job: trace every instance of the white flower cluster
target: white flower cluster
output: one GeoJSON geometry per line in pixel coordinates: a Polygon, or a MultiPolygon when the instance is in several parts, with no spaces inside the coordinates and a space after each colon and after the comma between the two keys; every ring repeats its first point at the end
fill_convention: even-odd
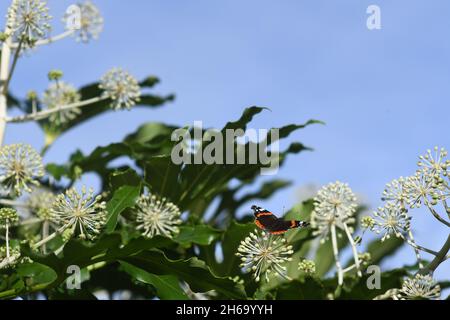
{"type": "Polygon", "coordinates": [[[337,181],[329,184],[320,189],[317,195],[314,199],[314,209],[311,215],[311,224],[314,229],[313,235],[318,235],[322,244],[330,237],[338,276],[338,284],[342,286],[344,273],[356,268],[358,275],[362,277],[361,268],[361,256],[357,249],[355,240],[353,238],[353,228],[350,226],[355,223],[355,215],[357,207],[357,200],[355,195],[348,185],[348,184],[337,181]],[[343,269],[340,261],[338,241],[339,232],[343,232],[347,238],[352,248],[352,252],[354,260],[354,264],[346,269],[343,269]]]}
{"type": "Polygon", "coordinates": [[[410,240],[410,218],[408,214],[410,210],[422,207],[424,205],[439,220],[445,223],[445,219],[438,215],[434,207],[440,203],[448,210],[447,201],[450,195],[449,177],[448,172],[450,165],[450,160],[446,159],[448,154],[444,148],[435,147],[433,150],[428,150],[425,155],[419,156],[418,169],[414,175],[407,177],[401,177],[387,184],[382,197],[385,205],[374,212],[374,226],[372,229],[377,233],[382,235],[382,240],[388,239],[392,236],[410,240]]]}
{"type": "Polygon", "coordinates": [[[314,200],[315,205],[314,210],[311,216],[311,225],[315,230],[313,234],[316,235],[320,235],[322,242],[329,236],[332,227],[337,227],[344,230],[344,225],[348,225],[355,222],[354,216],[357,207],[356,198],[353,192],[347,184],[337,181],[321,188],[314,200]]]}
{"type": "Polygon", "coordinates": [[[166,199],[155,195],[141,195],[136,204],[135,211],[135,220],[137,224],[137,229],[140,230],[145,237],[151,238],[157,235],[162,235],[171,238],[179,232],[178,225],[182,222],[180,218],[181,212],[177,206],[166,199]]]}
{"type": "Polygon", "coordinates": [[[289,279],[286,273],[286,268],[283,264],[292,260],[291,257],[293,253],[292,246],[287,244],[285,238],[277,236],[270,235],[264,232],[256,230],[253,234],[253,232],[240,243],[236,255],[241,258],[242,263],[240,265],[244,270],[253,272],[253,276],[258,283],[263,276],[266,281],[269,281],[269,277],[272,273],[286,279],[289,279]]]}
{"type": "Polygon", "coordinates": [[[77,3],[74,10],[68,10],[63,18],[63,22],[65,23],[66,29],[70,31],[74,31],[77,41],[88,42],[92,39],[96,40],[99,36],[103,29],[104,20],[100,13],[99,9],[90,1],[86,1],[83,3],[77,3]]]}
{"type": "Polygon", "coordinates": [[[31,187],[33,186],[40,185],[38,179],[44,175],[44,168],[41,157],[38,152],[33,149],[30,145],[24,144],[12,144],[10,145],[5,145],[0,148],[0,183],[3,190],[10,194],[21,195],[23,191],[30,192],[32,191],[31,187]]]}
{"type": "Polygon", "coordinates": [[[138,81],[131,75],[127,72],[119,68],[114,68],[103,76],[99,85],[100,89],[104,90],[103,96],[112,100],[111,107],[116,110],[124,108],[129,109],[139,101],[141,93],[140,87],[138,81]]]}
{"type": "Polygon", "coordinates": [[[9,8],[7,16],[7,26],[10,31],[9,35],[14,42],[23,44],[25,48],[30,48],[34,46],[37,41],[46,38],[51,29],[49,22],[52,18],[48,13],[49,10],[45,1],[37,0],[15,0],[9,8]]]}
{"type": "MultiPolygon", "coordinates": [[[[51,83],[48,89],[44,93],[42,101],[49,109],[55,109],[64,106],[73,104],[79,102],[82,96],[76,91],[75,87],[62,81],[56,81],[58,82],[51,83]]],[[[59,125],[66,123],[76,118],[81,112],[80,108],[75,107],[73,108],[65,109],[51,114],[49,118],[52,123],[59,125]]]]}

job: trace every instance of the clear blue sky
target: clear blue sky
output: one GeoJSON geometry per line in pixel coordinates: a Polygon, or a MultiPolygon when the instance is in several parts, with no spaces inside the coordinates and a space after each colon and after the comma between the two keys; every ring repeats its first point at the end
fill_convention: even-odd
{"type": "MultiPolygon", "coordinates": [[[[385,183],[397,177],[414,173],[417,155],[436,144],[450,149],[448,123],[450,116],[450,2],[446,0],[403,0],[391,1],[339,0],[286,0],[282,1],[256,0],[191,1],[159,0],[95,0],[105,19],[105,30],[98,41],[83,45],[69,39],[38,50],[20,61],[12,86],[14,93],[23,94],[30,89],[41,91],[47,86],[46,73],[55,68],[64,70],[66,80],[78,86],[96,80],[111,67],[121,66],[141,78],[151,74],[159,76],[163,82],[155,89],[160,93],[176,92],[177,100],[163,109],[108,113],[68,133],[55,144],[46,157],[46,161],[63,162],[77,147],[89,153],[95,146],[117,141],[146,121],[164,121],[182,126],[201,119],[209,127],[222,127],[226,121],[237,118],[245,107],[253,105],[267,106],[274,110],[257,117],[253,127],[263,128],[303,122],[310,118],[322,119],[328,125],[311,127],[296,134],[294,138],[314,147],[315,151],[290,158],[277,177],[295,180],[294,187],[261,204],[277,212],[295,204],[295,189],[310,183],[321,185],[338,179],[349,183],[355,192],[362,194],[367,204],[376,208],[385,183]],[[374,3],[381,7],[382,30],[370,31],[366,28],[366,7],[374,3]]],[[[426,212],[417,212],[413,221],[419,243],[434,248],[443,243],[448,233],[426,212]]],[[[42,145],[42,136],[34,125],[13,125],[7,129],[7,143],[27,141],[38,147],[42,145]]],[[[56,33],[62,29],[61,17],[71,1],[49,0],[56,33]]],[[[413,262],[414,254],[409,249],[398,255],[388,266],[399,266],[404,261],[413,262]]],[[[450,261],[437,271],[438,278],[450,278],[450,261]]],[[[4,1],[0,13],[4,14],[6,7],[4,1]]]]}

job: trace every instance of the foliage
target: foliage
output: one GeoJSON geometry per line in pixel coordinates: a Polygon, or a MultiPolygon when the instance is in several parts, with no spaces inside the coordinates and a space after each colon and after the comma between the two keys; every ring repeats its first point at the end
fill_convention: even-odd
{"type": "MultiPolygon", "coordinates": [[[[94,299],[99,291],[106,292],[108,297],[127,291],[132,298],[165,299],[374,299],[401,288],[405,277],[424,266],[407,267],[381,272],[381,287],[370,289],[367,284],[371,281],[370,264],[380,264],[397,252],[406,242],[396,236],[384,242],[375,240],[366,246],[366,255],[360,256],[361,247],[353,234],[375,227],[369,218],[360,230],[357,220],[364,208],[356,206],[354,196],[348,186],[339,182],[325,186],[316,198],[300,203],[287,212],[284,219],[310,221],[313,227],[292,229],[281,235],[254,236],[256,227],[250,205],[270,197],[289,186],[290,181],[273,178],[260,181],[261,170],[268,165],[251,162],[251,150],[271,150],[270,155],[276,155],[280,167],[291,157],[311,149],[299,142],[290,142],[294,134],[321,121],[310,120],[302,124],[291,124],[277,129],[280,135],[274,138],[270,133],[261,140],[243,142],[233,136],[232,156],[235,160],[243,156],[243,164],[195,162],[198,149],[188,154],[189,161],[179,164],[174,163],[172,151],[181,143],[172,137],[176,130],[195,138],[195,128],[185,128],[158,122],[144,123],[121,141],[98,147],[88,154],[73,149],[65,163],[47,163],[43,174],[41,155],[34,152],[30,161],[16,155],[31,148],[20,145],[2,147],[3,156],[0,160],[1,183],[10,189],[0,200],[0,228],[2,245],[0,252],[0,299],[44,297],[48,299],[94,299]],[[246,253],[240,249],[246,241],[262,252],[259,257],[264,263],[269,251],[277,262],[269,261],[267,269],[258,264],[248,273],[242,266],[246,253]],[[94,173],[102,184],[98,190],[72,189],[85,175],[94,173]],[[149,237],[141,230],[155,226],[155,219],[164,220],[164,228],[158,224],[156,235],[149,237]],[[339,260],[339,252],[352,251],[354,257],[344,265],[339,260]],[[273,270],[267,282],[251,276],[253,269],[265,274],[273,270]],[[70,287],[74,283],[73,266],[79,269],[80,288],[70,287]],[[16,210],[27,210],[27,217],[18,222],[16,210]],[[282,151],[269,148],[280,141],[288,146],[282,151]],[[31,191],[30,186],[34,189],[23,203],[19,193],[31,191]],[[31,165],[40,169],[33,171],[22,169],[31,165]],[[281,254],[290,257],[281,260],[281,254]]],[[[67,131],[105,112],[136,106],[151,108],[161,107],[174,99],[174,95],[156,95],[151,91],[159,81],[154,75],[139,82],[120,68],[106,74],[101,80],[68,93],[52,92],[58,99],[53,107],[46,105],[32,92],[24,99],[8,93],[9,80],[3,83],[0,96],[1,138],[7,123],[36,121],[45,136],[43,154],[67,131]],[[17,107],[24,115],[16,117],[7,117],[7,108],[17,107]]],[[[21,51],[52,42],[39,33],[17,34],[14,28],[5,31],[2,60],[11,55],[14,60],[8,74],[0,74],[1,80],[10,79],[21,51]]],[[[263,107],[253,106],[245,109],[237,120],[226,123],[219,133],[225,135],[228,130],[248,130],[256,116],[265,111],[263,107]]],[[[91,4],[82,8],[96,18],[81,30],[72,30],[83,42],[95,37],[101,20],[91,4]]],[[[202,128],[200,140],[189,142],[200,144],[204,150],[214,144],[214,139],[204,139],[209,131],[202,128]]],[[[49,72],[49,81],[56,81],[51,90],[60,90],[58,83],[63,75],[58,69],[49,72]]],[[[216,152],[228,152],[223,144],[216,152]]],[[[19,14],[13,4],[11,12],[19,14]]],[[[248,263],[253,266],[256,260],[250,259],[248,263]]],[[[44,9],[42,17],[48,19],[44,9]]]]}

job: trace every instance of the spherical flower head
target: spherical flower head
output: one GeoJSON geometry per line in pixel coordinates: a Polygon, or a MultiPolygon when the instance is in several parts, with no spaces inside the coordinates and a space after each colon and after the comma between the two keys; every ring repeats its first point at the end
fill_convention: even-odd
{"type": "Polygon", "coordinates": [[[19,221],[19,217],[18,214],[16,210],[11,208],[1,208],[0,211],[0,226],[11,225],[12,225],[18,222],[19,221]]]}
{"type": "Polygon", "coordinates": [[[416,174],[407,178],[404,184],[404,188],[407,199],[407,203],[410,208],[420,208],[423,203],[428,204],[435,205],[441,198],[442,193],[440,193],[442,186],[437,183],[434,175],[428,170],[418,170],[416,174]]]}
{"type": "Polygon", "coordinates": [[[404,239],[404,234],[410,230],[410,218],[404,209],[393,203],[388,203],[383,207],[381,207],[376,211],[373,214],[375,218],[375,222],[374,231],[378,234],[383,234],[382,241],[389,239],[393,235],[399,238],[404,239]]]}
{"type": "Polygon", "coordinates": [[[405,183],[405,178],[401,177],[398,179],[396,179],[387,184],[386,185],[385,189],[383,192],[382,200],[385,201],[389,201],[399,205],[399,206],[406,207],[407,201],[408,199],[407,194],[404,187],[405,183]]]}
{"type": "Polygon", "coordinates": [[[375,220],[370,216],[365,216],[361,218],[361,227],[365,229],[369,229],[372,230],[374,228],[375,224],[375,220]]]}
{"type": "Polygon", "coordinates": [[[240,257],[242,262],[240,266],[247,272],[252,272],[256,282],[260,282],[262,276],[268,282],[270,274],[275,274],[284,278],[287,279],[285,263],[292,260],[291,256],[293,253],[292,246],[286,244],[286,239],[278,236],[274,236],[257,230],[249,234],[240,244],[238,248],[237,256],[240,257]]]}
{"type": "Polygon", "coordinates": [[[448,153],[444,148],[440,148],[436,146],[432,151],[427,149],[427,154],[419,156],[418,166],[422,169],[424,169],[430,172],[430,175],[433,175],[437,177],[442,174],[447,176],[447,171],[450,167],[450,161],[446,159],[448,155],[448,153]]]}
{"type": "Polygon", "coordinates": [[[29,47],[30,48],[34,46],[37,41],[46,38],[51,28],[49,22],[52,18],[48,13],[48,8],[45,1],[38,0],[15,0],[8,10],[7,19],[7,24],[10,30],[13,41],[16,42],[23,41],[25,48],[29,47]]]}
{"type": "Polygon", "coordinates": [[[63,21],[65,24],[67,30],[74,30],[75,32],[76,40],[86,43],[93,39],[96,40],[99,36],[103,29],[104,21],[98,8],[90,1],[86,1],[83,3],[77,3],[78,10],[74,12],[80,16],[76,17],[73,17],[73,13],[66,13],[64,16],[63,21]],[[74,21],[78,22],[75,24],[72,22],[74,21]]]}
{"type": "Polygon", "coordinates": [[[30,101],[37,100],[38,96],[37,92],[33,90],[31,90],[27,92],[26,97],[28,101],[30,101]]]}
{"type": "Polygon", "coordinates": [[[57,81],[61,79],[63,75],[63,72],[60,70],[51,70],[48,74],[48,79],[51,81],[57,81]]]}
{"type": "Polygon", "coordinates": [[[430,275],[426,275],[416,274],[413,278],[409,278],[404,281],[402,287],[399,291],[398,298],[404,300],[427,299],[439,299],[441,293],[441,289],[439,285],[433,279],[430,275]]]}
{"type": "Polygon", "coordinates": [[[317,195],[314,199],[315,207],[311,215],[311,225],[315,230],[313,234],[315,235],[319,235],[323,238],[327,237],[330,231],[331,226],[334,225],[342,229],[343,229],[344,224],[350,224],[354,222],[354,218],[353,217],[357,209],[356,197],[353,192],[349,187],[348,184],[342,183],[338,181],[338,182],[328,184],[320,189],[317,195]]]}
{"type": "Polygon", "coordinates": [[[57,195],[51,209],[51,214],[58,218],[57,220],[64,230],[70,229],[76,235],[81,239],[93,240],[99,235],[106,222],[107,216],[106,203],[101,201],[102,200],[101,196],[94,196],[93,190],[91,188],[88,192],[83,186],[80,192],[73,188],[69,189],[63,194],[57,195]]]}
{"type": "Polygon", "coordinates": [[[23,191],[30,192],[32,191],[31,186],[39,185],[38,179],[44,175],[44,168],[41,157],[29,144],[12,144],[10,145],[6,145],[0,148],[0,182],[5,190],[10,193],[15,193],[17,195],[21,195],[23,191]]]}
{"type": "Polygon", "coordinates": [[[366,252],[367,253],[362,253],[358,254],[358,258],[361,265],[363,266],[367,266],[370,262],[372,258],[370,253],[366,252]]]}
{"type": "Polygon", "coordinates": [[[316,266],[314,261],[305,259],[305,260],[300,261],[298,267],[299,270],[308,275],[314,275],[316,271],[316,266]]]}
{"type": "Polygon", "coordinates": [[[181,211],[177,206],[166,199],[155,195],[141,195],[137,201],[135,206],[137,229],[140,230],[145,237],[151,238],[157,235],[162,235],[171,238],[180,231],[178,227],[182,222],[180,219],[181,211]]]}
{"type": "Polygon", "coordinates": [[[139,84],[137,80],[127,72],[119,68],[114,68],[105,74],[101,79],[99,87],[104,91],[103,96],[112,99],[111,107],[115,110],[125,108],[129,109],[139,101],[140,99],[141,92],[139,84]]]}
{"type": "Polygon", "coordinates": [[[26,204],[29,210],[33,213],[39,215],[39,211],[49,211],[53,204],[56,195],[52,192],[44,188],[37,188],[32,192],[26,200],[26,204]]]}
{"type": "MultiPolygon", "coordinates": [[[[64,82],[59,81],[51,84],[47,90],[44,93],[42,102],[50,109],[52,109],[76,103],[80,101],[81,96],[73,86],[64,82]]],[[[80,108],[70,108],[53,113],[50,117],[50,121],[56,125],[60,125],[72,120],[76,118],[81,112],[80,108]]]]}

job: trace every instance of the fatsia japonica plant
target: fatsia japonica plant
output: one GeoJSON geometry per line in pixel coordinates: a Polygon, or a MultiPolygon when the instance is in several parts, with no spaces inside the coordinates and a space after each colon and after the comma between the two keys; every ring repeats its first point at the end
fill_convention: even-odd
{"type": "MultiPolygon", "coordinates": [[[[0,35],[2,43],[0,71],[0,186],[0,298],[92,299],[101,296],[154,299],[436,299],[449,283],[433,281],[433,273],[448,257],[450,239],[441,248],[427,249],[414,241],[410,215],[416,208],[425,207],[445,228],[449,227],[450,211],[447,202],[450,195],[447,152],[439,149],[420,158],[416,175],[392,181],[383,194],[384,205],[371,216],[359,217],[364,209],[349,186],[341,182],[330,183],[322,188],[313,199],[300,203],[286,213],[284,219],[292,222],[289,230],[273,233],[258,228],[250,208],[251,204],[267,198],[290,185],[289,181],[272,178],[260,184],[258,179],[266,164],[252,160],[252,150],[267,149],[301,129],[320,122],[312,119],[301,125],[293,124],[278,128],[276,138],[269,134],[258,141],[243,141],[233,135],[232,157],[242,159],[239,163],[198,161],[198,145],[225,154],[228,150],[217,148],[207,129],[201,129],[201,135],[191,134],[198,128],[184,127],[155,122],[145,123],[118,142],[98,147],[88,155],[73,149],[66,163],[44,163],[43,159],[47,151],[61,135],[87,120],[105,112],[120,112],[137,107],[159,107],[173,100],[173,95],[154,95],[151,89],[160,81],[154,76],[140,81],[123,69],[117,68],[107,71],[98,82],[79,88],[72,86],[61,70],[49,70],[48,87],[42,94],[31,90],[24,98],[14,96],[9,86],[16,66],[22,55],[70,36],[81,42],[88,42],[97,38],[103,29],[103,19],[98,8],[90,0],[70,6],[63,18],[67,30],[60,35],[50,36],[52,21],[47,4],[40,0],[13,0],[9,6],[4,30],[0,35]],[[36,122],[45,134],[44,149],[37,151],[25,141],[9,145],[3,143],[6,126],[27,122],[36,122]],[[373,274],[369,271],[404,245],[410,245],[418,260],[416,265],[373,274]],[[179,131],[194,138],[183,143],[183,150],[189,149],[186,162],[173,162],[173,152],[180,143],[173,135],[179,131]],[[94,190],[88,186],[76,187],[85,174],[93,174],[100,179],[100,187],[94,190]],[[362,243],[366,230],[383,236],[367,244],[362,243]],[[118,165],[116,159],[129,159],[128,165],[118,165]],[[351,260],[343,261],[344,252],[351,252],[351,260]],[[433,258],[430,262],[422,258],[422,252],[433,258]],[[13,108],[20,110],[20,115],[11,116],[13,108]]],[[[254,118],[266,109],[254,106],[246,109],[238,120],[228,122],[213,135],[226,134],[227,130],[246,131],[254,118]]],[[[299,142],[293,142],[283,151],[270,150],[271,155],[276,157],[278,166],[282,166],[288,157],[310,149],[299,142]]]]}

